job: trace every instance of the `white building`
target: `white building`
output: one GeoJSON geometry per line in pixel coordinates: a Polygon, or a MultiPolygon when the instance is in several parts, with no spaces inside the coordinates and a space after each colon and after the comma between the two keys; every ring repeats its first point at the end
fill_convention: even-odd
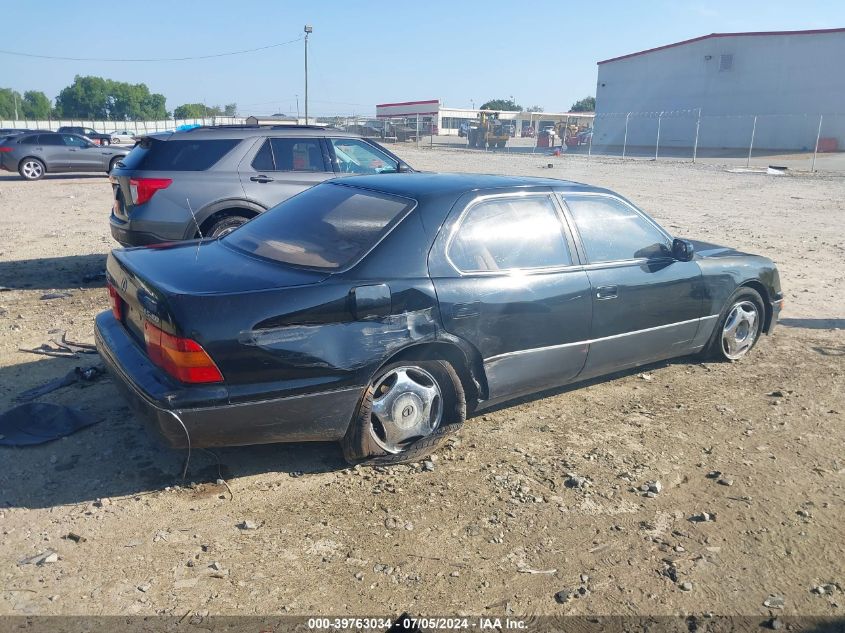
{"type": "MultiPolygon", "coordinates": [[[[378,119],[404,119],[408,125],[414,126],[419,116],[421,132],[427,133],[433,128],[436,135],[457,135],[462,123],[476,122],[479,109],[444,107],[437,98],[427,100],[377,104],[376,115],[378,119]]],[[[545,112],[537,113],[505,111],[489,111],[499,113],[499,119],[514,121],[516,136],[521,136],[523,129],[531,127],[536,131],[546,126],[554,126],[560,122],[586,126],[591,124],[593,113],[549,113],[545,112]]]]}
{"type": "Polygon", "coordinates": [[[777,149],[813,149],[822,115],[822,137],[837,139],[839,150],[845,147],[845,29],[776,32],[716,33],[598,62],[595,143],[622,145],[628,119],[627,144],[637,146],[654,146],[659,117],[661,146],[691,146],[699,126],[700,147],[748,147],[750,134],[754,134],[754,147],[777,149]]]}

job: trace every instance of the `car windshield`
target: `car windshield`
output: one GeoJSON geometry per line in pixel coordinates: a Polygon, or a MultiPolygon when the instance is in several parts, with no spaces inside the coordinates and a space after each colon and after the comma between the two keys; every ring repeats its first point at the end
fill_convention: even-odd
{"type": "Polygon", "coordinates": [[[342,185],[326,183],[308,190],[286,201],[249,222],[222,239],[226,245],[263,258],[302,267],[337,270],[356,262],[399,222],[415,205],[413,200],[342,185]]]}

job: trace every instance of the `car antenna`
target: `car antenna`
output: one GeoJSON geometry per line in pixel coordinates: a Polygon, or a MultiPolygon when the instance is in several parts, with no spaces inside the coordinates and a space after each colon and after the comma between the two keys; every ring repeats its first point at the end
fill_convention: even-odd
{"type": "MultiPolygon", "coordinates": [[[[200,236],[200,239],[204,239],[201,229],[199,225],[195,214],[193,211],[188,197],[186,197],[186,202],[189,210],[195,223],[196,229],[200,236]]],[[[197,246],[197,250],[195,254],[195,263],[198,259],[198,254],[200,246],[200,242],[198,240],[197,246]]]]}

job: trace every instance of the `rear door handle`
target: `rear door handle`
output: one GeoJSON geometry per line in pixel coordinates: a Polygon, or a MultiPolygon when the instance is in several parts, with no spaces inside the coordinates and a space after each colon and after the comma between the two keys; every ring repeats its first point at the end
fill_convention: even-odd
{"type": "Polygon", "coordinates": [[[260,175],[256,176],[250,177],[250,181],[261,183],[266,183],[271,182],[274,180],[273,179],[267,176],[263,175],[260,175]]]}
{"type": "Polygon", "coordinates": [[[601,286],[596,289],[596,299],[603,300],[617,298],[618,294],[618,287],[614,285],[612,286],[601,286]]]}

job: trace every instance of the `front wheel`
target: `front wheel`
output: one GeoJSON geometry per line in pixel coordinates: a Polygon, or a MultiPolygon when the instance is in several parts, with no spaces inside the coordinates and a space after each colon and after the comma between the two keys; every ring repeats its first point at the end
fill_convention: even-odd
{"type": "Polygon", "coordinates": [[[706,351],[708,355],[719,359],[731,361],[738,361],[749,353],[758,340],[763,328],[765,313],[763,301],[759,293],[752,288],[742,287],[735,292],[726,304],[706,351]]]}
{"type": "Polygon", "coordinates": [[[444,361],[407,360],[390,364],[378,372],[366,389],[348,430],[341,443],[345,458],[351,464],[391,464],[416,461],[433,452],[442,440],[458,430],[466,419],[465,396],[461,381],[451,364],[444,361]]]}

